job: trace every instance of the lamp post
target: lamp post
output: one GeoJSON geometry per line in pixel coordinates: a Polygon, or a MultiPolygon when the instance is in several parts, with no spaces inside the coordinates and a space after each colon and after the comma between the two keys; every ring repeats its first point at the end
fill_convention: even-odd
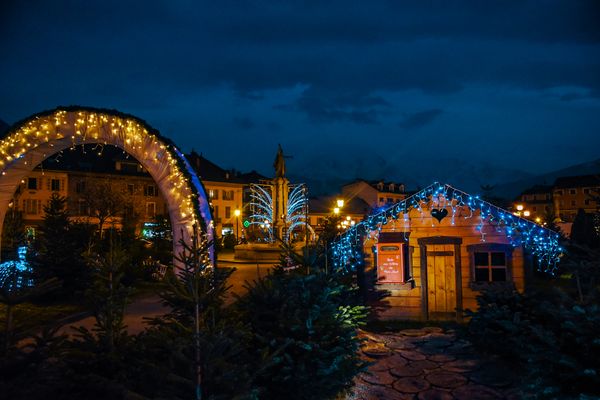
{"type": "Polygon", "coordinates": [[[241,210],[239,209],[235,209],[234,212],[234,214],[236,218],[236,239],[238,243],[240,243],[239,232],[239,218],[241,214],[241,210]]]}

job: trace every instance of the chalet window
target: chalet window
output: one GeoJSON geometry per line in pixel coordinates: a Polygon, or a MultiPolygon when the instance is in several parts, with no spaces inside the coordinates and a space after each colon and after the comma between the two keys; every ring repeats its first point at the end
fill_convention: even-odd
{"type": "Polygon", "coordinates": [[[471,280],[474,285],[495,283],[512,282],[512,255],[513,247],[507,244],[493,243],[483,243],[474,245],[467,246],[471,260],[471,280]]]}
{"type": "Polygon", "coordinates": [[[28,178],[27,187],[30,190],[37,190],[38,186],[37,185],[37,178],[30,178],[32,177],[28,178]]]}
{"type": "Polygon", "coordinates": [[[51,179],[51,190],[54,191],[60,191],[60,180],[58,179],[51,179]]]}
{"type": "Polygon", "coordinates": [[[506,254],[503,252],[474,252],[474,262],[475,282],[505,282],[507,279],[507,271],[506,254]]]}

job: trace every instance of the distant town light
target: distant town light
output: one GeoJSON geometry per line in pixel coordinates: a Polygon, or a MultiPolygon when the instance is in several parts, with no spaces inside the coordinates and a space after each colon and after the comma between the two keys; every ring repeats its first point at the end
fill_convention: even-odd
{"type": "Polygon", "coordinates": [[[530,215],[530,211],[527,210],[523,212],[523,214],[525,217],[529,217],[530,215]]]}
{"type": "Polygon", "coordinates": [[[344,200],[342,199],[337,199],[336,203],[338,208],[342,208],[344,205],[344,200]]]}
{"type": "Polygon", "coordinates": [[[522,204],[517,204],[519,205],[516,205],[517,210],[519,211],[523,211],[524,207],[522,204]]]}
{"type": "Polygon", "coordinates": [[[336,214],[336,215],[340,213],[340,209],[339,207],[335,207],[333,210],[334,214],[336,214]]]}

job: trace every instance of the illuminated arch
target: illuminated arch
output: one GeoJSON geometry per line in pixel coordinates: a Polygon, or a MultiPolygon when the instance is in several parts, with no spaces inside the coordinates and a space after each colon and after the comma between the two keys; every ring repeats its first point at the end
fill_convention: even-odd
{"type": "MultiPolygon", "coordinates": [[[[40,162],[64,149],[79,145],[99,143],[119,147],[136,159],[149,173],[155,181],[167,203],[173,233],[174,255],[180,252],[180,240],[189,241],[194,233],[194,224],[198,233],[204,232],[211,241],[213,237],[213,222],[209,204],[204,187],[181,151],[168,139],[162,136],[142,120],[116,111],[81,107],[60,107],[53,110],[34,115],[14,125],[0,143],[0,227],[2,227],[6,211],[18,185],[40,162]]],[[[211,258],[214,262],[214,252],[211,246],[211,258]]]]}

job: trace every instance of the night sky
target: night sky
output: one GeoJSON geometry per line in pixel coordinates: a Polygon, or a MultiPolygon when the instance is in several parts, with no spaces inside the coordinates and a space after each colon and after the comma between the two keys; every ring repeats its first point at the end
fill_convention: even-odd
{"type": "Polygon", "coordinates": [[[115,109],[139,116],[187,151],[194,149],[222,166],[271,174],[278,142],[291,157],[287,167],[293,177],[337,183],[358,177],[395,179],[413,185],[426,185],[435,179],[471,187],[480,183],[500,183],[600,158],[600,4],[596,2],[565,1],[381,2],[280,2],[112,1],[6,1],[0,7],[0,119],[11,124],[34,113],[61,105],[83,105],[115,109]]]}

